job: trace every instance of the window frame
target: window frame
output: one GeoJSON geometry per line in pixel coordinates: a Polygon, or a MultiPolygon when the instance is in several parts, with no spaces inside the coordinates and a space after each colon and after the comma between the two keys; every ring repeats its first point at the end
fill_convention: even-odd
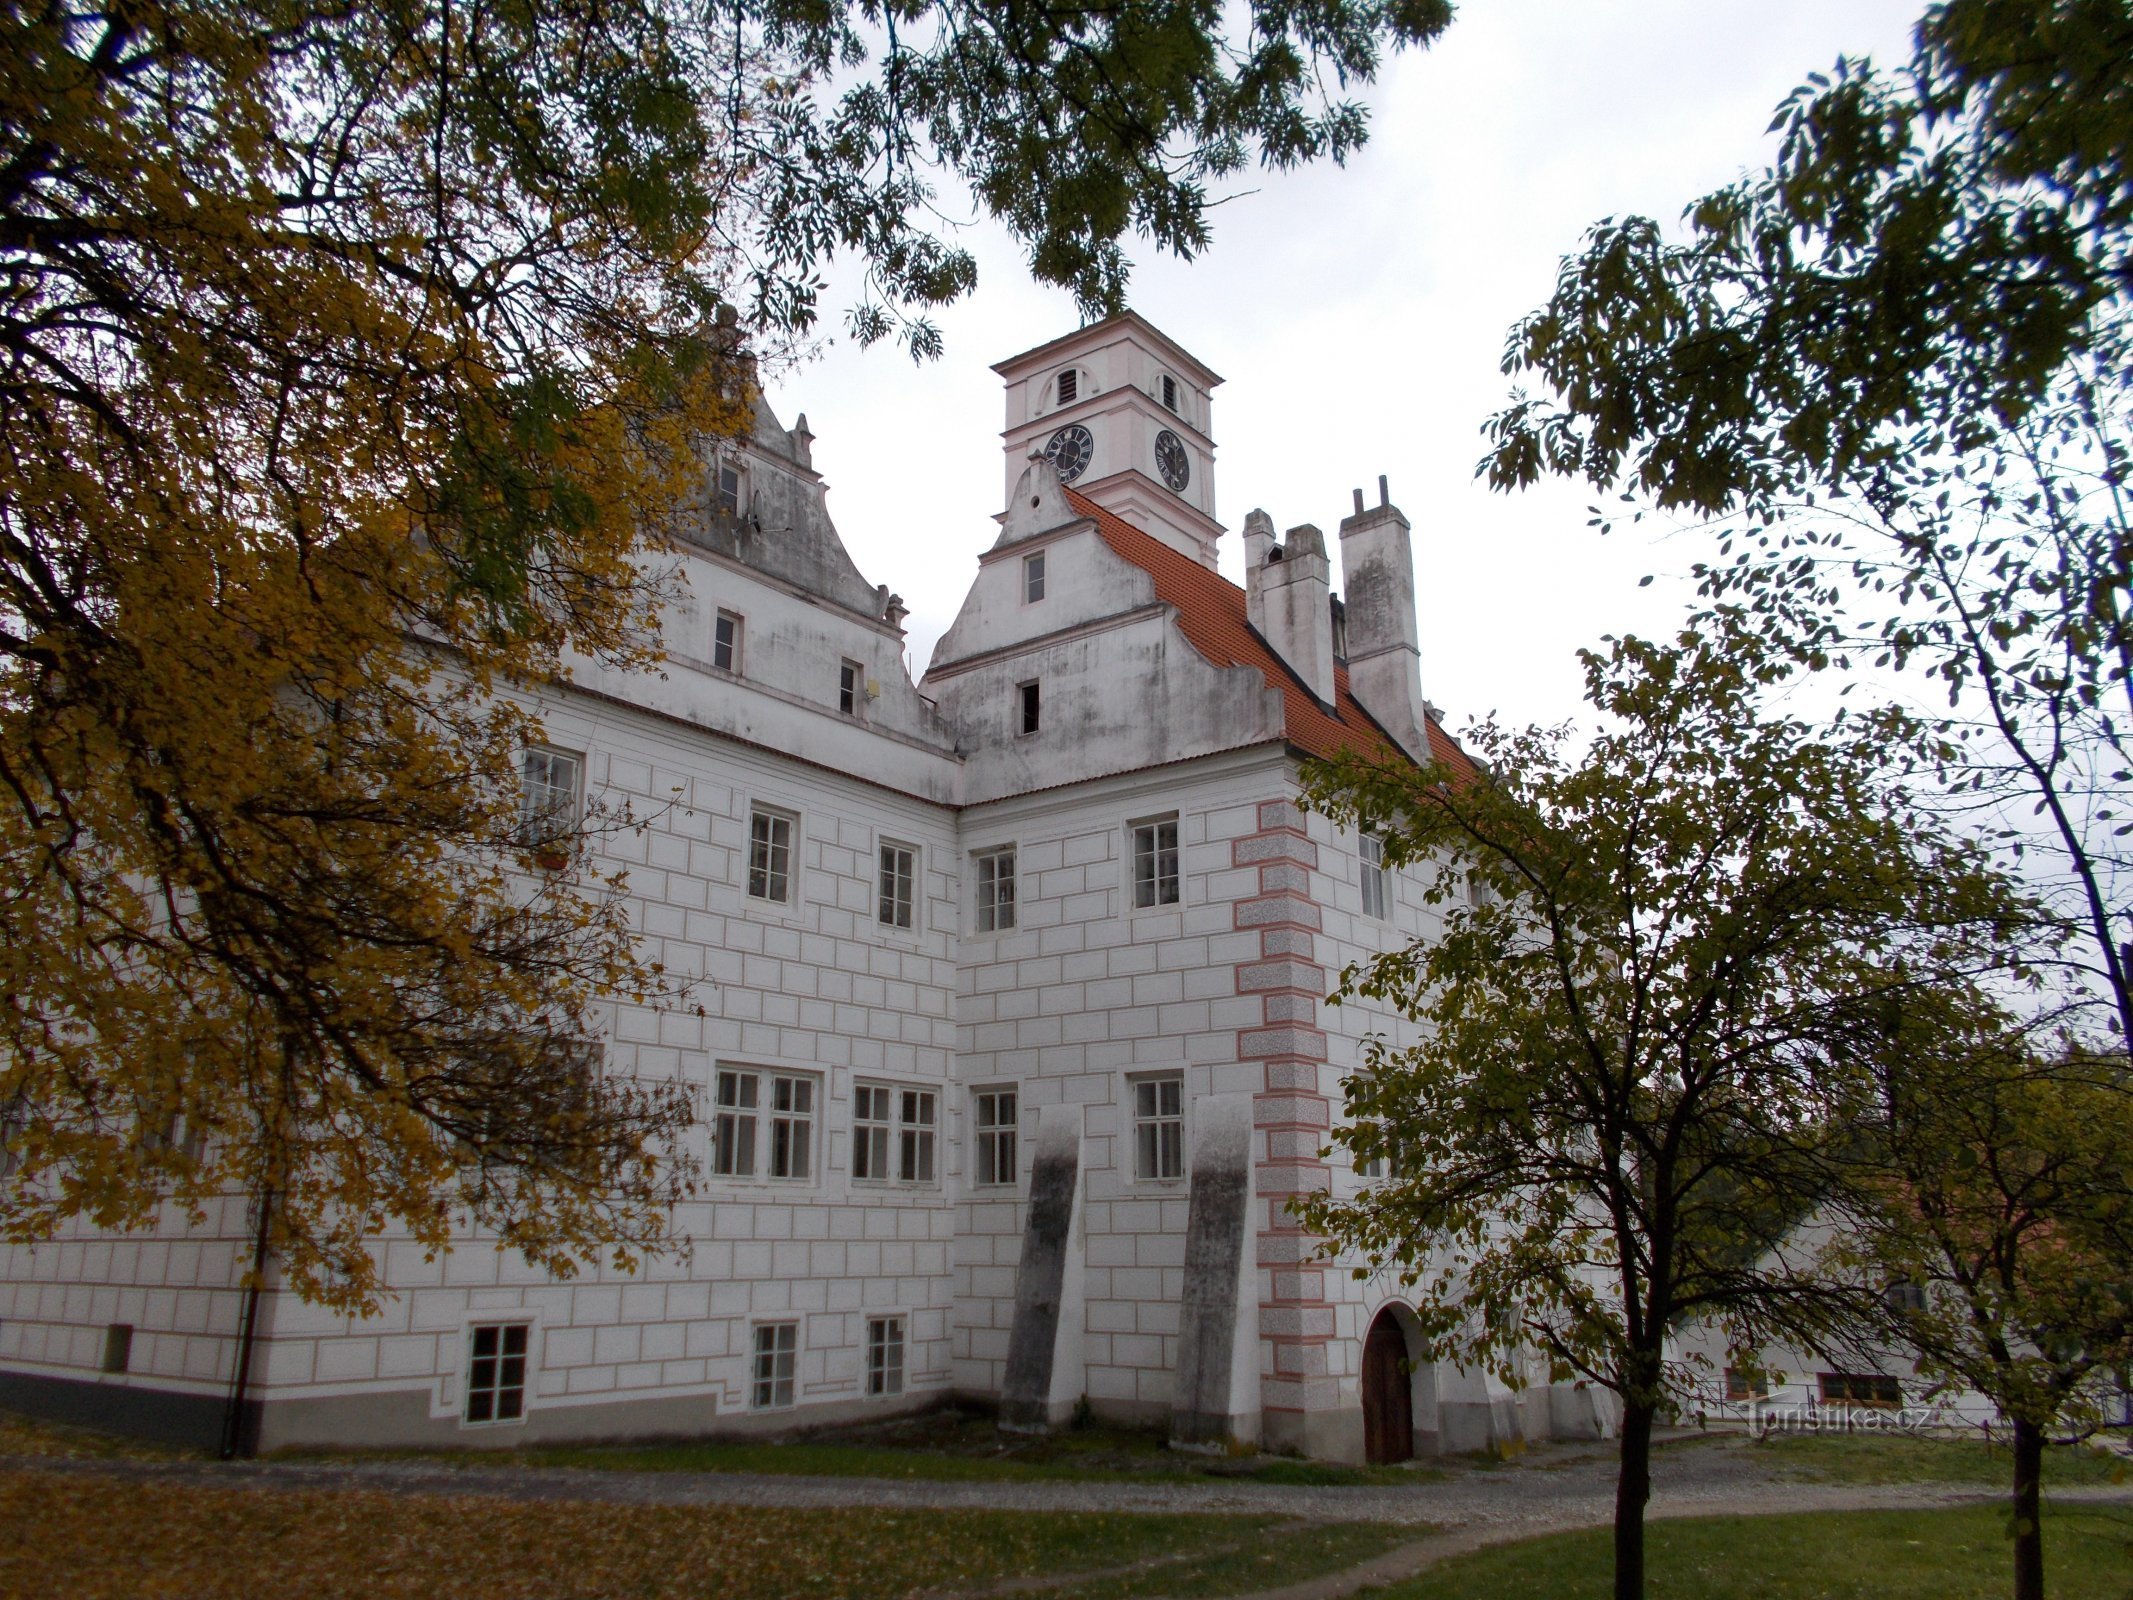
{"type": "Polygon", "coordinates": [[[1179,813],[1172,812],[1133,819],[1127,823],[1128,904],[1133,911],[1173,909],[1182,904],[1182,866],[1179,813]],[[1149,835],[1145,857],[1148,873],[1145,885],[1149,897],[1144,899],[1142,835],[1149,835]],[[1167,854],[1169,866],[1167,882],[1168,898],[1164,898],[1163,858],[1167,854]],[[1170,836],[1166,853],[1161,836],[1166,828],[1170,836]]]}
{"type": "Polygon", "coordinates": [[[897,1398],[905,1392],[907,1373],[907,1322],[902,1312],[866,1317],[865,1370],[864,1392],[867,1398],[897,1398]]]}
{"type": "Polygon", "coordinates": [[[838,708],[841,715],[856,719],[860,717],[865,699],[865,665],[853,658],[841,658],[839,665],[838,694],[838,708]]]}
{"type": "Polygon", "coordinates": [[[1173,375],[1165,372],[1158,375],[1156,400],[1174,415],[1183,416],[1180,400],[1182,387],[1173,375]]]}
{"type": "Polygon", "coordinates": [[[972,851],[971,856],[975,934],[995,934],[1016,931],[1019,924],[1018,857],[1016,844],[1010,843],[972,851]]]}
{"type": "Polygon", "coordinates": [[[716,1180],[812,1188],[819,1173],[824,1084],[820,1072],[722,1061],[713,1069],[707,1175],[716,1180]],[[787,1130],[801,1128],[802,1140],[795,1147],[787,1130]],[[789,1089],[788,1104],[779,1106],[781,1088],[789,1089]],[[799,1149],[798,1171],[793,1170],[793,1149],[799,1149]],[[730,1080],[734,1098],[726,1098],[730,1080]]]}
{"type": "Polygon", "coordinates": [[[458,1413],[461,1427],[487,1427],[523,1425],[533,1390],[533,1319],[525,1317],[470,1317],[464,1325],[463,1356],[458,1413]],[[476,1381],[482,1362],[492,1363],[492,1381],[483,1386],[476,1381]],[[495,1334],[495,1348],[485,1357],[480,1350],[482,1334],[495,1334]],[[515,1395],[515,1411],[508,1415],[503,1413],[502,1398],[507,1392],[515,1395]],[[489,1415],[474,1416],[478,1397],[486,1397],[489,1415]],[[504,1381],[513,1360],[519,1365],[515,1385],[504,1381]],[[511,1349],[514,1334],[518,1349],[511,1349]]]}
{"type": "Polygon", "coordinates": [[[738,676],[742,674],[745,632],[745,617],[740,613],[719,607],[714,613],[712,636],[711,663],[714,669],[738,676]],[[721,628],[726,629],[727,636],[723,641],[720,637],[721,628]],[[723,648],[727,660],[721,661],[719,656],[723,648]]]}
{"type": "Polygon", "coordinates": [[[1133,1132],[1133,1181],[1137,1184],[1175,1185],[1186,1178],[1184,1073],[1180,1068],[1163,1071],[1131,1074],[1127,1080],[1130,1098],[1128,1113],[1133,1132]],[[1164,1088],[1175,1090],[1176,1108],[1167,1111],[1163,1108],[1164,1088]],[[1144,1115],[1142,1090],[1153,1090],[1152,1109],[1144,1115]],[[1165,1155],[1175,1156],[1176,1171],[1163,1171],[1165,1155]],[[1165,1147],[1164,1129],[1175,1130],[1171,1144],[1165,1147]],[[1154,1170],[1149,1170],[1151,1151],[1154,1170]]]}
{"type": "Polygon", "coordinates": [[[1358,879],[1363,915],[1379,921],[1389,921],[1391,905],[1390,876],[1383,862],[1383,839],[1378,835],[1362,831],[1357,836],[1358,879]]]}
{"type": "Polygon", "coordinates": [[[921,853],[918,846],[893,838],[877,838],[876,926],[902,933],[919,932],[918,905],[921,877],[921,853]],[[904,859],[900,880],[892,877],[891,855],[899,855],[904,859]],[[883,913],[900,909],[901,921],[883,913]],[[895,888],[901,886],[901,897],[897,898],[895,888]]]}
{"type": "Polygon", "coordinates": [[[1040,603],[1046,598],[1048,573],[1047,569],[1046,550],[1040,549],[1025,554],[1022,561],[1022,600],[1025,605],[1040,603]]]}
{"type": "Polygon", "coordinates": [[[1893,1375],[1876,1373],[1817,1372],[1817,1397],[1820,1404],[1826,1406],[1839,1405],[1888,1410],[1900,1409],[1903,1404],[1901,1379],[1893,1375]]]}
{"type": "Polygon", "coordinates": [[[749,808],[749,833],[744,885],[748,899],[789,909],[798,903],[798,861],[801,819],[798,813],[773,805],[752,801],[749,808]],[[778,846],[775,839],[776,828],[781,822],[785,828],[785,863],[781,881],[774,864],[778,846]],[[770,824],[770,836],[764,843],[765,857],[759,870],[757,859],[759,821],[770,824]],[[780,880],[784,893],[774,895],[768,891],[780,880]],[[756,890],[760,871],[763,893],[756,890]]]}
{"type": "Polygon", "coordinates": [[[776,1318],[751,1323],[751,1340],[748,1409],[752,1413],[790,1410],[796,1405],[798,1356],[801,1349],[798,1318],[776,1318]],[[778,1370],[781,1359],[784,1365],[782,1378],[778,1370]],[[767,1334],[771,1336],[768,1348],[763,1337],[767,1334]],[[766,1356],[770,1364],[767,1373],[764,1366],[766,1356]],[[781,1384],[784,1397],[778,1398],[781,1384]]]}
{"type": "Polygon", "coordinates": [[[1081,369],[1075,366],[1068,366],[1056,372],[1049,386],[1054,410],[1075,404],[1084,397],[1081,369]]]}
{"type": "Polygon", "coordinates": [[[879,1188],[930,1189],[940,1186],[940,1087],[866,1079],[854,1083],[853,1136],[850,1177],[854,1184],[879,1188]]]}
{"type": "Polygon", "coordinates": [[[971,1183],[974,1188],[1015,1190],[1020,1184],[1020,1100],[1018,1083],[975,1086],[971,1091],[972,1160],[971,1183]],[[998,1102],[1009,1101],[1003,1116],[998,1102]]]}
{"type": "Polygon", "coordinates": [[[748,472],[746,463],[738,458],[721,456],[712,463],[709,474],[709,496],[710,508],[713,515],[737,518],[746,512],[748,505],[748,472]],[[730,476],[733,481],[729,498],[725,480],[730,476]]]}
{"type": "Polygon", "coordinates": [[[545,744],[525,746],[519,764],[519,805],[517,829],[519,843],[536,849],[565,841],[575,834],[583,817],[586,762],[584,753],[545,744]],[[553,763],[567,763],[571,772],[567,788],[553,782],[553,763]],[[536,791],[565,796],[560,802],[535,803],[536,791]],[[550,771],[537,780],[532,772],[537,762],[549,765],[550,771]]]}
{"type": "Polygon", "coordinates": [[[1016,684],[1017,737],[1030,737],[1042,730],[1042,702],[1040,680],[1030,679],[1016,684]]]}

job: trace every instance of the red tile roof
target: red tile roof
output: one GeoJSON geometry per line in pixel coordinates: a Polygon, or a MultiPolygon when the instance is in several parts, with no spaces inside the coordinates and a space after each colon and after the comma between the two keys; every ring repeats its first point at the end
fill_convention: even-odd
{"type": "MultiPolygon", "coordinates": [[[[1174,608],[1181,631],[1204,658],[1217,667],[1254,666],[1284,697],[1286,737],[1299,749],[1322,758],[1345,750],[1376,757],[1399,749],[1350,692],[1347,667],[1336,663],[1334,709],[1325,709],[1250,624],[1243,589],[1069,488],[1065,495],[1074,508],[1095,521],[1101,537],[1116,555],[1151,574],[1159,599],[1174,608]]],[[[1424,719],[1433,758],[1470,777],[1476,770],[1463,750],[1439,726],[1424,719]]]]}

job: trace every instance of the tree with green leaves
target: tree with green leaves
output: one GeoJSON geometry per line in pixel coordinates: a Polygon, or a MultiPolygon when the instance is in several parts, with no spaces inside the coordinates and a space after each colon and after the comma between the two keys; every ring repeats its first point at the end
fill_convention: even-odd
{"type": "Polygon", "coordinates": [[[236,1187],[261,1198],[259,1243],[299,1293],[360,1310],[381,1293],[369,1240],[389,1225],[442,1250],[465,1214],[551,1272],[670,1246],[667,1207],[688,1186],[682,1090],[586,1072],[588,1034],[604,996],[687,1003],[640,954],[620,893],[586,845],[523,815],[516,762],[540,729],[528,706],[574,655],[637,665],[656,660],[662,538],[699,489],[701,441],[745,425],[755,350],[774,354],[809,336],[834,257],[865,269],[851,330],[937,351],[928,311],[972,289],[972,259],[932,223],[935,186],[966,182],[1026,247],[1033,271],[1095,311],[1122,303],[1129,236],[1189,255],[1206,243],[1209,188],[1253,159],[1277,166],[1348,153],[1366,131],[1346,88],[1447,25],[1444,0],[1259,1],[1235,14],[1153,0],[1093,6],[740,4],[258,0],[91,1],[0,16],[0,982],[0,1229],[36,1240],[71,1218],[124,1227],[236,1187]]]}
{"type": "Polygon", "coordinates": [[[1917,1354],[1920,1373],[1988,1398],[2011,1424],[2013,1569],[2015,1600],[2044,1600],[2041,1465],[2048,1438],[2091,1431],[2105,1421],[2111,1379],[2133,1359],[2133,1174],[2123,1149],[2130,1084],[2123,1058],[2086,1053],[1956,991],[1919,991],[1890,1006],[1880,1040],[1860,1054],[1872,1072],[1873,1107],[1862,1139],[1839,1152],[1831,1213],[1843,1217],[1847,1252],[1868,1277],[1919,1290],[1888,1300],[1890,1341],[1917,1354]]]}
{"type": "Polygon", "coordinates": [[[1558,1380],[1585,1378],[1621,1402],[1614,1593],[1642,1596],[1652,1428],[1685,1375],[1668,1364],[1668,1342],[1694,1323],[1717,1323],[1732,1348],[1840,1349],[1871,1324],[1875,1285],[1801,1245],[1794,1230],[1829,1193],[1828,1162],[1872,1102],[1856,1049],[1907,994],[1964,985],[2008,958],[2000,930],[2018,924],[2022,902],[1971,847],[1936,825],[1890,775],[1889,754],[1912,736],[1896,713],[1854,718],[1831,730],[1765,714],[1760,701],[1772,669],[1740,628],[1712,628],[1668,648],[1629,638],[1585,659],[1588,698],[1604,726],[1582,751],[1564,730],[1474,730],[1483,777],[1350,759],[1319,769],[1308,785],[1313,806],[1382,837],[1386,862],[1427,871],[1442,928],[1346,971],[1339,992],[1384,1003],[1421,1023],[1422,1042],[1400,1049],[1375,1040],[1346,1088],[1352,1121],[1333,1135],[1361,1161],[1390,1156],[1391,1175],[1349,1198],[1315,1195],[1301,1209],[1332,1246],[1422,1285],[1418,1317],[1430,1358],[1486,1364],[1517,1385],[1532,1351],[1558,1380]]]}
{"type": "Polygon", "coordinates": [[[1577,477],[1642,507],[1714,519],[1718,555],[1695,568],[1707,599],[1753,612],[1770,641],[1807,664],[1917,671],[1946,699],[1947,771],[1955,788],[2029,864],[2077,940],[2067,988],[2102,995],[2121,1049],[2133,1051],[2133,749],[2133,514],[2124,491],[2133,456],[2133,315],[2133,9],[2122,0],[1948,0],[1925,13],[1912,60],[1894,71],[1851,60],[1803,85],[1778,111],[1779,155],[1770,169],[1696,201],[1678,238],[1645,217],[1602,222],[1563,266],[1552,300],[1512,332],[1504,368],[1539,382],[1494,419],[1483,471],[1504,490],[1548,474],[1577,477]]]}

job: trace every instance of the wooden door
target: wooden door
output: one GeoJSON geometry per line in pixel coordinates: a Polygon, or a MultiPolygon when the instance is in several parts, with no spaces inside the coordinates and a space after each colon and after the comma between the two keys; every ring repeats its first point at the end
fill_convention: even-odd
{"type": "Polygon", "coordinates": [[[1404,1366],[1407,1353],[1405,1339],[1389,1311],[1376,1318],[1367,1337],[1362,1368],[1362,1392],[1366,1458],[1372,1465],[1410,1460],[1414,1454],[1411,1376],[1404,1366]]]}

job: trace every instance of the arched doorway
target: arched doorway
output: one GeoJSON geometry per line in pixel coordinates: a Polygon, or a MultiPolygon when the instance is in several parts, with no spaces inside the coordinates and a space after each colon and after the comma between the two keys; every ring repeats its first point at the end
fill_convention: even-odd
{"type": "Polygon", "coordinates": [[[1362,1368],[1362,1401],[1366,1460],[1372,1464],[1394,1463],[1414,1458],[1413,1383],[1405,1364],[1408,1356],[1407,1340],[1389,1307],[1375,1319],[1366,1338],[1362,1368]]]}

